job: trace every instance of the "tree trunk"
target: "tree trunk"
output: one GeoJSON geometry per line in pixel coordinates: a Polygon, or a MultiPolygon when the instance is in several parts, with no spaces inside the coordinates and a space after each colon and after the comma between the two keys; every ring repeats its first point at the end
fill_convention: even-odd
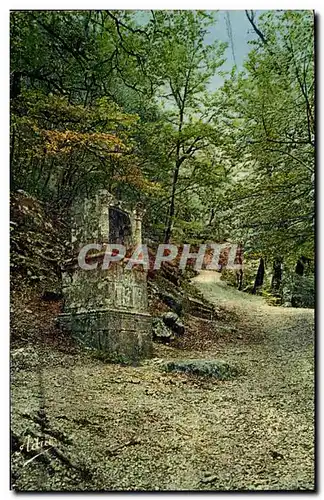
{"type": "Polygon", "coordinates": [[[241,268],[240,270],[236,272],[236,279],[237,285],[237,289],[240,290],[242,289],[243,281],[243,271],[241,268]]]}
{"type": "Polygon", "coordinates": [[[22,76],[20,72],[15,71],[12,76],[11,78],[10,85],[10,97],[12,100],[19,96],[21,92],[21,76],[22,76]]]}
{"type": "Polygon", "coordinates": [[[272,292],[277,293],[278,293],[282,282],[282,260],[280,259],[275,259],[273,263],[273,273],[271,285],[272,292]]]}
{"type": "Polygon", "coordinates": [[[264,260],[261,256],[260,260],[259,265],[256,276],[253,289],[252,292],[252,294],[256,294],[257,288],[262,286],[263,284],[265,268],[264,264],[264,260]]]}
{"type": "Polygon", "coordinates": [[[212,207],[209,221],[208,226],[211,226],[213,222],[215,215],[215,209],[213,208],[212,207]]]}
{"type": "Polygon", "coordinates": [[[179,117],[178,136],[176,147],[176,159],[172,185],[170,206],[166,224],[164,243],[168,244],[170,241],[172,231],[173,219],[175,211],[175,196],[178,178],[181,165],[185,158],[184,157],[180,158],[180,154],[181,140],[180,136],[182,129],[184,117],[184,103],[183,103],[179,113],[179,117]]]}
{"type": "Polygon", "coordinates": [[[170,241],[172,230],[173,219],[175,211],[175,196],[178,177],[179,174],[180,164],[181,163],[177,162],[173,177],[170,206],[168,215],[167,220],[165,233],[164,244],[168,244],[170,241]]]}
{"type": "Polygon", "coordinates": [[[304,272],[305,262],[306,264],[307,260],[303,255],[300,259],[298,259],[295,269],[295,273],[301,276],[303,276],[304,272]]]}

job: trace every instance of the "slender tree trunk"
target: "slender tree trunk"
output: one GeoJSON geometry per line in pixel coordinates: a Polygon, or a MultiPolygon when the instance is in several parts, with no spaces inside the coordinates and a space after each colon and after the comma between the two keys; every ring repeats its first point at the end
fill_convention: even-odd
{"type": "Polygon", "coordinates": [[[282,260],[280,259],[275,259],[273,263],[273,273],[271,285],[272,292],[277,293],[278,293],[282,282],[282,260]]]}
{"type": "Polygon", "coordinates": [[[170,205],[167,219],[166,226],[164,241],[165,244],[168,244],[170,241],[172,231],[173,219],[175,211],[175,198],[177,183],[179,175],[180,168],[184,158],[180,158],[180,154],[181,140],[180,136],[183,124],[184,115],[183,108],[180,109],[178,132],[179,136],[178,137],[176,147],[176,160],[172,184],[170,205]]]}
{"type": "Polygon", "coordinates": [[[240,270],[236,272],[236,276],[237,288],[238,290],[242,290],[243,280],[243,271],[241,268],[240,270]]]}
{"type": "Polygon", "coordinates": [[[243,284],[243,279],[244,275],[243,270],[243,247],[242,242],[240,242],[237,249],[236,254],[234,261],[234,265],[235,263],[241,267],[236,271],[236,280],[237,288],[238,290],[242,290],[243,284]]]}
{"type": "Polygon", "coordinates": [[[174,171],[172,187],[170,204],[165,233],[164,243],[168,244],[170,240],[171,236],[172,230],[173,219],[175,211],[175,196],[177,184],[179,173],[180,167],[180,163],[179,166],[177,161],[176,167],[174,171]]]}
{"type": "Polygon", "coordinates": [[[44,192],[50,180],[53,169],[54,162],[54,158],[52,158],[52,160],[48,170],[48,173],[42,188],[43,190],[44,192]]]}
{"type": "Polygon", "coordinates": [[[213,222],[215,215],[215,209],[213,208],[212,207],[210,217],[208,225],[211,226],[213,222]]]}
{"type": "Polygon", "coordinates": [[[262,286],[263,285],[265,269],[264,262],[264,260],[261,256],[260,260],[259,265],[256,276],[253,289],[252,292],[252,294],[256,294],[257,288],[262,286]]]}
{"type": "Polygon", "coordinates": [[[15,71],[12,76],[10,84],[10,98],[13,100],[20,95],[21,91],[21,76],[22,76],[20,72],[15,71]]]}

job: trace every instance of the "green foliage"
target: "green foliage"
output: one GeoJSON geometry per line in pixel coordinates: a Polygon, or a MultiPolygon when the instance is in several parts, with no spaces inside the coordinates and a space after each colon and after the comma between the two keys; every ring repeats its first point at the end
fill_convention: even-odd
{"type": "MultiPolygon", "coordinates": [[[[215,92],[210,91],[210,80],[221,71],[226,44],[219,42],[207,43],[207,34],[216,21],[215,13],[200,11],[16,11],[11,14],[11,127],[10,148],[11,186],[13,190],[23,189],[43,201],[52,210],[66,211],[75,198],[90,196],[103,187],[132,204],[140,200],[145,206],[144,235],[154,240],[196,243],[229,239],[243,244],[246,254],[263,255],[269,262],[280,257],[287,273],[293,271],[297,260],[302,256],[314,260],[314,134],[314,20],[312,11],[265,11],[253,24],[256,34],[243,72],[238,73],[234,67],[222,88],[215,92]]],[[[254,277],[247,269],[243,288],[250,290],[254,277]]]]}
{"type": "Polygon", "coordinates": [[[137,115],[125,114],[117,105],[106,98],[102,98],[96,101],[91,108],[69,104],[65,97],[52,95],[46,96],[40,91],[22,92],[15,100],[12,106],[11,122],[13,142],[11,154],[11,171],[13,188],[21,188],[36,195],[42,199],[64,207],[82,195],[89,195],[99,187],[109,186],[111,191],[118,189],[126,183],[137,190],[154,189],[154,185],[144,178],[138,165],[139,161],[136,155],[133,136],[138,120],[137,115]]]}
{"type": "Polygon", "coordinates": [[[299,275],[293,272],[287,272],[283,283],[284,298],[291,303],[293,307],[311,308],[315,308],[315,277],[313,273],[308,271],[302,276],[299,275]]]}
{"type": "Polygon", "coordinates": [[[232,224],[237,229],[235,234],[244,239],[246,247],[265,252],[269,256],[280,255],[290,257],[293,262],[302,254],[310,258],[314,257],[314,53],[314,21],[312,12],[302,11],[265,13],[261,16],[259,27],[266,41],[260,38],[254,42],[255,48],[250,52],[245,73],[231,78],[222,89],[228,101],[228,111],[234,131],[233,139],[241,155],[241,171],[233,173],[234,181],[227,194],[236,214],[232,224]]]}
{"type": "Polygon", "coordinates": [[[315,308],[315,277],[311,275],[309,276],[300,276],[296,275],[295,277],[292,297],[293,301],[292,305],[295,307],[300,307],[315,308]]]}

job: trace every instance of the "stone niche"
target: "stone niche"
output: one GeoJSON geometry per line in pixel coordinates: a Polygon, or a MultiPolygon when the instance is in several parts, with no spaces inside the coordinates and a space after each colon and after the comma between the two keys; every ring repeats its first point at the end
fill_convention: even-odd
{"type": "Polygon", "coordinates": [[[91,347],[116,357],[134,360],[150,356],[152,352],[151,318],[148,312],[147,297],[147,274],[142,265],[129,270],[125,270],[125,261],[112,262],[108,269],[102,269],[104,253],[104,244],[113,243],[123,244],[130,250],[141,241],[141,222],[143,214],[142,208],[138,206],[132,211],[106,191],[101,191],[92,199],[87,199],[82,203],[74,206],[72,210],[72,242],[74,257],[62,269],[64,304],[64,312],[58,318],[60,326],[71,331],[75,338],[87,347],[91,347]],[[98,243],[103,245],[103,250],[89,255],[86,263],[97,263],[96,269],[86,270],[81,268],[78,263],[78,255],[81,248],[90,243],[98,243]]]}

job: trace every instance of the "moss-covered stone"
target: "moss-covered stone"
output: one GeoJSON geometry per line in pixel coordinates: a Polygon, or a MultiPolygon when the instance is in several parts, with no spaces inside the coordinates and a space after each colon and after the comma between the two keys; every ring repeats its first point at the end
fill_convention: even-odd
{"type": "Polygon", "coordinates": [[[137,243],[141,233],[140,222],[138,210],[133,211],[129,210],[105,191],[100,191],[94,199],[85,201],[72,209],[72,245],[76,254],[64,267],[63,275],[64,313],[59,316],[58,321],[61,326],[71,331],[73,336],[84,345],[118,358],[120,357],[135,360],[151,355],[152,347],[151,317],[148,312],[147,295],[147,272],[141,268],[126,269],[123,261],[109,263],[108,269],[103,269],[103,251],[91,256],[97,264],[95,269],[83,269],[78,265],[77,252],[85,243],[115,244],[120,243],[126,246],[137,243]]]}

